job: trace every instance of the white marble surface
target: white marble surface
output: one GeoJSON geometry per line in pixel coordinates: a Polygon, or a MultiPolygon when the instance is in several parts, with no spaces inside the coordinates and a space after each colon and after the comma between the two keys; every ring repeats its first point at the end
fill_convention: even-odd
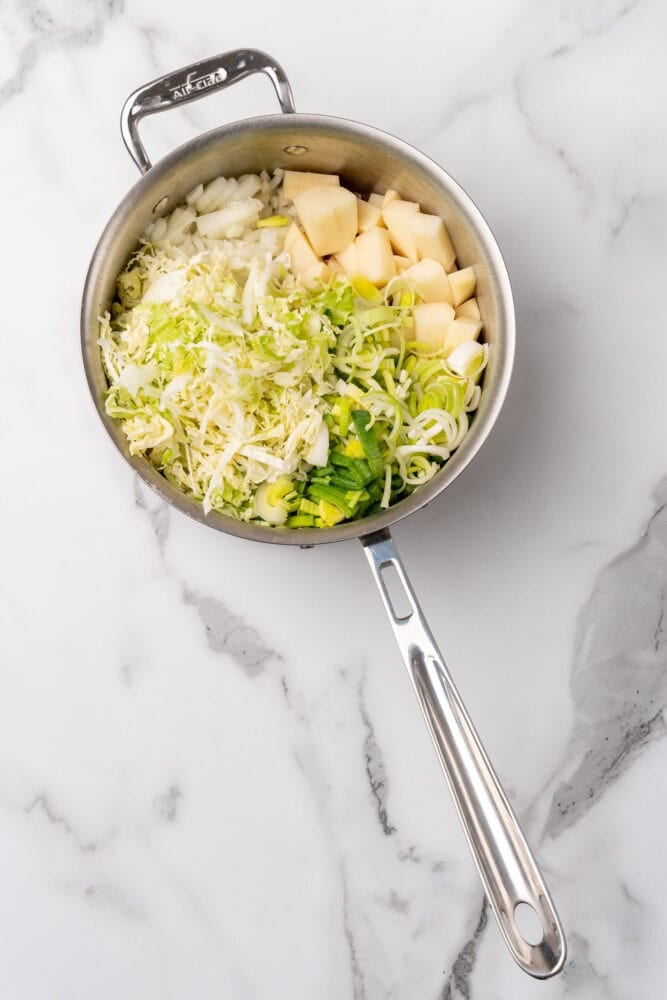
{"type": "MultiPolygon", "coordinates": [[[[347,1000],[604,1000],[655,1000],[664,993],[665,889],[665,585],[667,574],[666,340],[661,309],[666,239],[664,102],[666,7],[657,0],[578,3],[339,4],[11,0],[0,6],[0,117],[3,188],[2,518],[0,724],[0,917],[2,1000],[347,1000]],[[497,234],[516,290],[519,355],[509,399],[488,446],[440,501],[395,531],[397,542],[466,701],[540,857],[568,932],[571,957],[562,976],[545,984],[532,981],[513,965],[486,910],[470,857],[359,547],[352,544],[304,552],[269,549],[216,534],[169,511],[139,485],[108,443],[87,396],[78,349],[78,308],[86,265],[105,220],[137,175],[119,140],[118,111],[129,90],[156,75],[214,52],[245,45],[267,49],[287,67],[299,109],[357,118],[403,136],[442,163],[476,200],[497,234]]],[[[207,126],[272,108],[273,96],[263,79],[147,124],[144,135],[155,156],[207,126]]]]}

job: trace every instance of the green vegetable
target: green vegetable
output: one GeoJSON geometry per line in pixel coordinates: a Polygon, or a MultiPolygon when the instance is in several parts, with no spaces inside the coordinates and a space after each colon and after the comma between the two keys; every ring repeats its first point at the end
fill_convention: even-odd
{"type": "MultiPolygon", "coordinates": [[[[351,458],[339,450],[335,449],[330,452],[330,458],[331,462],[338,470],[343,469],[348,478],[352,479],[358,486],[363,487],[373,479],[373,473],[368,462],[363,459],[351,458]]],[[[336,475],[340,476],[341,472],[337,470],[336,475]]]]}
{"type": "Polygon", "coordinates": [[[141,274],[138,268],[132,268],[131,270],[122,272],[118,279],[118,298],[123,306],[130,308],[138,303],[141,297],[142,291],[142,285],[141,274]]]}
{"type": "Polygon", "coordinates": [[[369,425],[370,416],[368,412],[364,410],[356,410],[351,413],[352,420],[356,428],[359,439],[365,454],[367,458],[370,469],[374,476],[379,475],[383,469],[383,460],[374,430],[369,425]]]}
{"type": "Polygon", "coordinates": [[[289,218],[283,215],[273,215],[275,216],[266,217],[257,221],[257,228],[274,227],[280,227],[287,226],[290,222],[289,218]]]}
{"type": "Polygon", "coordinates": [[[304,514],[297,514],[288,517],[285,523],[288,527],[292,527],[296,528],[301,527],[313,527],[315,524],[315,518],[312,516],[304,514]]]}
{"type": "Polygon", "coordinates": [[[100,346],[109,384],[106,412],[121,423],[131,454],[145,456],[169,481],[210,509],[243,520],[290,527],[327,527],[386,508],[432,477],[462,440],[480,398],[479,380],[488,358],[488,346],[471,342],[458,346],[446,360],[435,348],[412,341],[412,308],[416,292],[407,278],[395,278],[381,291],[362,275],[332,278],[326,285],[306,289],[289,269],[282,249],[289,217],[272,214],[281,201],[271,201],[281,178],[262,174],[231,180],[219,178],[191,190],[187,204],[151,224],[145,240],[117,281],[116,299],[100,323],[100,346]]]}
{"type": "Polygon", "coordinates": [[[314,482],[308,487],[308,495],[313,499],[324,500],[339,508],[348,519],[354,516],[354,506],[350,504],[344,491],[338,488],[314,482]]]}

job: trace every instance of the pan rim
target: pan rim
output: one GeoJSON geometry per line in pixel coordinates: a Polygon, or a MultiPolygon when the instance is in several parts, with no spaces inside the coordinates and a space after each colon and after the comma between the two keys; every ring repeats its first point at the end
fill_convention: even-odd
{"type": "Polygon", "coordinates": [[[486,441],[498,418],[508,391],[515,355],[516,328],[512,289],[505,262],[495,237],[477,205],[451,174],[431,158],[405,141],[390,133],[352,119],[309,113],[265,115],[242,119],[208,130],[170,151],[134,183],[112,213],[95,247],[85,279],[80,313],[80,334],[84,369],[93,404],[115,447],[139,476],[163,501],[207,527],[250,540],[309,548],[315,545],[359,538],[386,530],[429,504],[463,473],[486,441]],[[106,415],[98,400],[90,353],[90,340],[96,341],[89,328],[97,276],[107,252],[132,206],[179,164],[198,150],[243,132],[268,127],[289,132],[296,128],[330,129],[346,135],[355,134],[385,146],[429,175],[452,196],[473,222],[478,236],[484,243],[503,306],[502,326],[503,346],[502,364],[495,381],[493,395],[481,423],[475,420],[460,447],[431,480],[386,510],[368,517],[329,528],[300,528],[270,527],[238,520],[216,511],[205,514],[201,504],[173,485],[145,458],[128,454],[118,433],[118,423],[106,415]]]}

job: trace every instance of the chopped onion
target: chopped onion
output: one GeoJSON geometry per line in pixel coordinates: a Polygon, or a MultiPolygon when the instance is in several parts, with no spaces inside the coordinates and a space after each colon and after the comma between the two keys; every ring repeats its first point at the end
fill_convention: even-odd
{"type": "Polygon", "coordinates": [[[459,345],[446,360],[436,345],[422,349],[412,341],[413,284],[401,275],[381,290],[362,275],[333,277],[327,284],[306,288],[290,270],[290,257],[284,250],[285,231],[295,208],[283,199],[279,170],[271,178],[265,171],[232,179],[220,177],[192,188],[183,203],[148,226],[143,244],[119,277],[112,314],[101,317],[99,341],[108,381],[106,412],[121,421],[132,455],[145,455],[170,481],[201,502],[206,513],[214,509],[243,520],[292,527],[327,527],[386,508],[434,476],[467,434],[470,413],[477,408],[482,393],[478,382],[488,357],[488,346],[472,342],[459,345]]]}

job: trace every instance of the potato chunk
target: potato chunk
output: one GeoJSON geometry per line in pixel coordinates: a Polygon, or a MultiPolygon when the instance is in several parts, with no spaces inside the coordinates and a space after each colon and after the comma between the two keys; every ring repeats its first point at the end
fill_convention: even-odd
{"type": "Polygon", "coordinates": [[[414,322],[414,340],[427,344],[435,349],[441,348],[445,343],[448,333],[454,321],[454,309],[449,304],[442,302],[435,303],[424,303],[416,305],[413,310],[414,322]]]}
{"type": "Polygon", "coordinates": [[[383,207],[383,217],[389,232],[392,244],[398,253],[414,261],[418,259],[416,242],[413,231],[413,219],[418,213],[419,207],[417,203],[404,201],[396,199],[391,201],[383,207]]]}
{"type": "Polygon", "coordinates": [[[409,267],[404,271],[403,276],[414,281],[425,302],[445,302],[453,306],[453,296],[447,275],[442,264],[431,258],[425,258],[419,262],[409,267]]]}
{"type": "Polygon", "coordinates": [[[359,270],[356,241],[353,241],[343,250],[335,255],[333,259],[337,261],[341,267],[343,272],[347,274],[357,273],[359,270]]]}
{"type": "Polygon", "coordinates": [[[446,271],[450,271],[457,256],[448,233],[441,218],[431,215],[426,215],[420,212],[412,219],[412,235],[419,258],[432,258],[441,263],[446,271]]]}
{"type": "Polygon", "coordinates": [[[295,197],[303,191],[315,186],[325,185],[332,186],[339,186],[340,180],[338,175],[324,174],[312,172],[285,170],[283,177],[283,194],[286,200],[293,201],[295,197]]]}
{"type": "Polygon", "coordinates": [[[363,233],[377,227],[384,227],[381,208],[360,199],[357,204],[358,218],[358,232],[363,233]]]}
{"type": "Polygon", "coordinates": [[[319,265],[321,261],[314,251],[308,240],[294,222],[289,228],[285,236],[284,248],[290,255],[292,270],[295,274],[300,275],[319,265]]]}
{"type": "Polygon", "coordinates": [[[300,282],[307,288],[312,289],[318,288],[321,285],[326,283],[330,280],[332,272],[327,264],[323,262],[319,262],[299,275],[300,282]]]}
{"type": "Polygon", "coordinates": [[[457,307],[474,294],[476,289],[476,278],[475,273],[472,267],[468,267],[461,270],[451,272],[449,275],[449,281],[452,289],[454,306],[457,307]]]}
{"type": "Polygon", "coordinates": [[[349,191],[341,187],[319,185],[311,187],[297,195],[294,200],[295,209],[315,252],[322,256],[336,253],[344,249],[354,238],[357,232],[357,198],[349,191]]]}
{"type": "Polygon", "coordinates": [[[455,311],[456,317],[463,316],[469,317],[480,320],[481,316],[478,303],[476,298],[470,298],[458,306],[455,311]]]}
{"type": "Polygon", "coordinates": [[[482,322],[471,317],[458,317],[452,322],[447,332],[444,343],[445,355],[446,356],[463,342],[476,340],[482,330],[482,322]]]}
{"type": "Polygon", "coordinates": [[[374,228],[358,236],[355,242],[357,254],[357,270],[374,284],[380,286],[385,285],[390,279],[396,275],[396,267],[393,257],[389,234],[386,229],[374,228]]]}

